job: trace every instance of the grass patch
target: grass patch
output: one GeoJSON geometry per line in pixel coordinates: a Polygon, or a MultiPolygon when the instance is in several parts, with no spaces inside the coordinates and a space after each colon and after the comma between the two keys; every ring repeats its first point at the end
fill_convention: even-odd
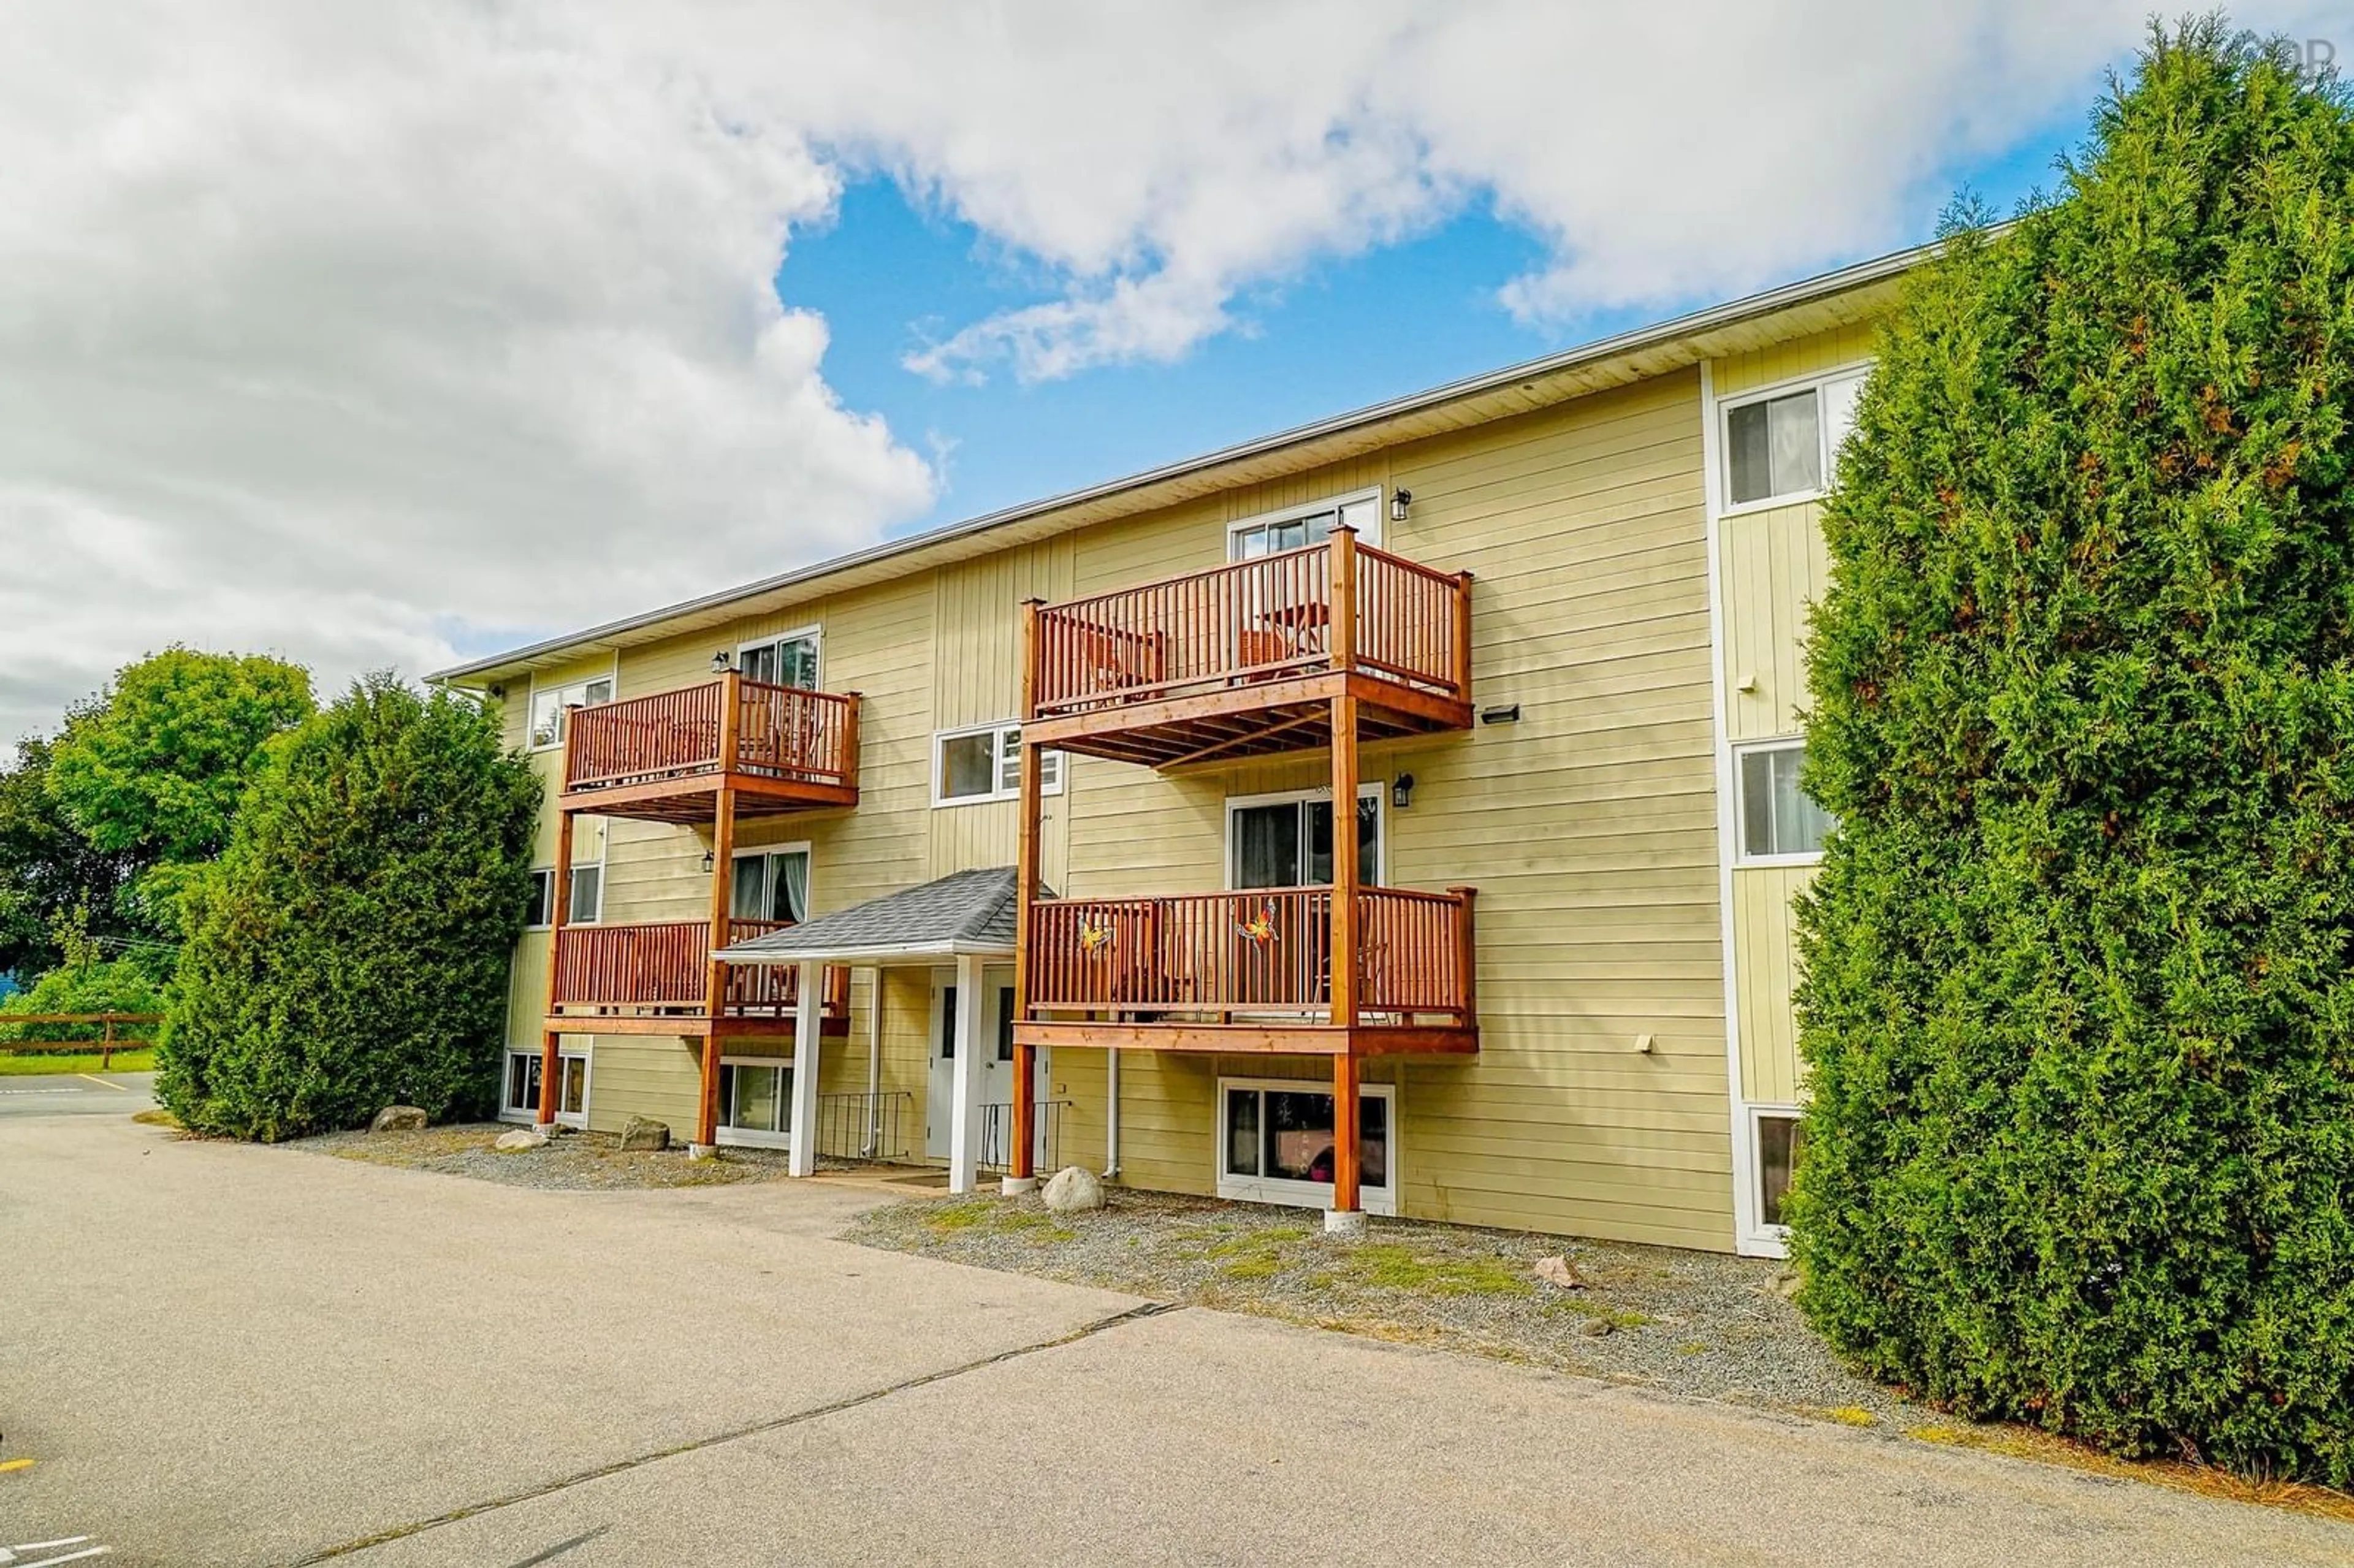
{"type": "MultiPolygon", "coordinates": [[[[44,1075],[101,1073],[101,1053],[91,1051],[29,1054],[12,1052],[0,1054],[0,1075],[44,1075]]],[[[103,1070],[114,1073],[143,1073],[155,1071],[154,1047],[117,1050],[111,1055],[111,1065],[103,1070]]]]}
{"type": "Polygon", "coordinates": [[[1337,1275],[1349,1282],[1371,1288],[1444,1296],[1524,1296],[1533,1293],[1534,1285],[1519,1267],[1500,1258],[1441,1259],[1430,1257],[1404,1244],[1368,1243],[1358,1245],[1342,1262],[1337,1275]]]}
{"type": "Polygon", "coordinates": [[[1076,1232],[1060,1224],[1054,1215],[1041,1209],[1029,1209],[985,1198],[940,1205],[924,1218],[927,1228],[940,1235],[981,1235],[1018,1236],[1043,1245],[1076,1239],[1076,1232]]]}
{"type": "Polygon", "coordinates": [[[178,1130],[182,1126],[170,1111],[156,1107],[134,1113],[131,1118],[138,1124],[178,1130]]]}

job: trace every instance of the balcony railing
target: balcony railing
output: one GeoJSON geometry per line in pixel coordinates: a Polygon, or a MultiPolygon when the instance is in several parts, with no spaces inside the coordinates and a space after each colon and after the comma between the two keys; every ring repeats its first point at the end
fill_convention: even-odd
{"type": "Polygon", "coordinates": [[[854,786],[856,774],[857,698],[761,683],[732,676],[693,687],[575,710],[568,715],[565,788],[567,792],[593,791],[724,772],[773,780],[840,788],[854,786]],[[736,692],[733,754],[726,756],[727,695],[736,692]]]}
{"type": "Polygon", "coordinates": [[[1370,675],[1431,695],[1467,702],[1469,673],[1469,577],[1439,572],[1336,535],[1333,541],[1037,609],[1032,719],[1053,719],[1338,670],[1370,675]],[[1336,594],[1334,584],[1345,576],[1354,578],[1353,593],[1336,594]]]}
{"type": "MultiPolygon", "coordinates": [[[[1027,946],[1031,1014],[1097,1012],[1150,1017],[1273,1016],[1322,1022],[1331,1014],[1331,888],[1305,887],[1138,898],[1041,900],[1032,906],[1027,946]]],[[[1468,1027],[1474,1022],[1470,895],[1363,887],[1356,895],[1359,1021],[1367,1023],[1434,1017],[1468,1027]]]]}
{"type": "MultiPolygon", "coordinates": [[[[556,1005],[700,1017],[707,1007],[708,923],[688,921],[567,927],[557,933],[554,999],[556,1005]]],[[[798,965],[731,965],[726,967],[722,1017],[781,1019],[794,1016],[799,1002],[798,965]]],[[[825,971],[824,1011],[831,1016],[847,1017],[850,971],[832,967],[825,971]]],[[[733,945],[784,927],[780,922],[738,919],[728,922],[728,940],[733,945]]]]}

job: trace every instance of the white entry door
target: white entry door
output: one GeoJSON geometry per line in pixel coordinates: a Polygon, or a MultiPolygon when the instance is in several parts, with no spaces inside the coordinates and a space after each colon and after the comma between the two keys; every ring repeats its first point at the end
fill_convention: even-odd
{"type": "MultiPolygon", "coordinates": [[[[1013,1096],[1013,992],[1011,969],[990,969],[984,971],[985,1000],[981,1012],[983,1123],[981,1157],[985,1163],[1003,1163],[1013,1096]]],[[[944,1160],[949,1158],[955,1077],[957,987],[953,969],[935,970],[932,992],[926,1149],[928,1157],[944,1160]]],[[[1043,1048],[1034,1053],[1034,1084],[1036,1099],[1043,1105],[1048,1095],[1048,1053],[1043,1048]]],[[[1036,1129],[1037,1159],[1045,1157],[1045,1118],[1042,1113],[1036,1129]]]]}

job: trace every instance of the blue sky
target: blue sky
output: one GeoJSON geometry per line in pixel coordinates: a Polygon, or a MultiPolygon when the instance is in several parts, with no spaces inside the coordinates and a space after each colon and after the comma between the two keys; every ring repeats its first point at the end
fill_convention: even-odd
{"type": "MultiPolygon", "coordinates": [[[[1059,282],[1005,255],[972,225],[907,196],[895,180],[871,175],[847,186],[832,224],[796,234],[778,280],[780,295],[825,317],[831,334],[825,377],[851,408],[882,414],[900,440],[929,452],[946,445],[945,482],[933,509],[892,529],[900,535],[1030,501],[1574,345],[1719,301],[1697,295],[1652,307],[1591,313],[1539,327],[1516,320],[1497,299],[1503,284],[1543,265],[1546,248],[1534,235],[1479,208],[1425,234],[1346,260],[1323,263],[1245,297],[1235,313],[1246,326],[1204,339],[1176,362],[1099,366],[1063,378],[1024,385],[1002,368],[982,382],[933,380],[902,366],[903,356],[955,324],[1059,298],[1059,282]]],[[[1946,194],[1967,187],[2000,212],[2054,179],[2052,163],[2082,129],[2073,118],[2040,127],[2000,156],[1952,169],[1946,194]]],[[[1930,238],[1946,196],[1924,195],[1910,228],[1886,249],[1930,238]]],[[[1879,252],[1825,255],[1818,271],[1879,252]]]]}

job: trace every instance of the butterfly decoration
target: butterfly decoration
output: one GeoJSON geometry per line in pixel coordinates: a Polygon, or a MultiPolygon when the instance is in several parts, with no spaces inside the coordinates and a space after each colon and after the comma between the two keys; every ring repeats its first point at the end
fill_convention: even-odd
{"type": "Polygon", "coordinates": [[[1235,927],[1238,934],[1260,945],[1267,945],[1276,938],[1277,906],[1269,900],[1255,916],[1246,921],[1237,922],[1235,927]]]}
{"type": "Polygon", "coordinates": [[[1078,932],[1079,944],[1084,954],[1091,957],[1099,956],[1109,949],[1115,935],[1115,927],[1108,915],[1099,925],[1082,923],[1078,932]]]}

